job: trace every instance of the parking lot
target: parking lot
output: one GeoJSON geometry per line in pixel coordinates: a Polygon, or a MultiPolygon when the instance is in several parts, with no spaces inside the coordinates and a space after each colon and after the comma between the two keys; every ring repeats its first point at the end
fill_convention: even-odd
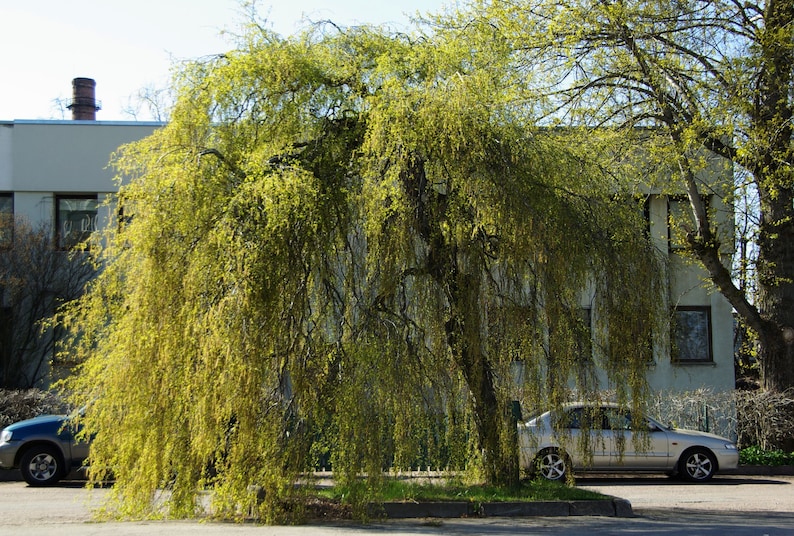
{"type": "Polygon", "coordinates": [[[654,511],[681,511],[785,513],[789,514],[794,513],[794,476],[770,476],[718,475],[706,484],[691,484],[662,476],[634,477],[583,477],[578,479],[577,486],[629,500],[635,513],[654,511]]]}
{"type": "Polygon", "coordinates": [[[716,476],[707,484],[687,484],[663,477],[585,477],[578,480],[578,486],[629,500],[636,514],[634,518],[574,517],[445,519],[441,520],[414,519],[373,523],[365,526],[350,523],[311,525],[295,527],[267,527],[249,524],[144,521],[119,523],[94,522],[91,514],[107,497],[108,489],[86,490],[79,481],[67,482],[53,488],[31,488],[21,481],[0,481],[0,535],[49,535],[66,536],[162,534],[191,536],[233,534],[280,536],[353,534],[360,536],[390,534],[422,535],[427,534],[485,534],[496,535],[567,534],[588,532],[590,536],[615,534],[704,535],[794,535],[794,476],[716,476]]]}

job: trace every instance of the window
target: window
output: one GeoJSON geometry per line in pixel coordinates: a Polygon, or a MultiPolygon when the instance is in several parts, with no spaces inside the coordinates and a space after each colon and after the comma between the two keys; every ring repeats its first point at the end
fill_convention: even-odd
{"type": "Polygon", "coordinates": [[[603,414],[600,408],[587,406],[573,408],[566,413],[564,417],[564,428],[571,429],[601,430],[603,425],[603,414]]]}
{"type": "Polygon", "coordinates": [[[607,425],[607,429],[612,430],[632,430],[632,419],[631,414],[629,411],[618,408],[610,408],[605,408],[605,417],[607,425]]]}
{"type": "Polygon", "coordinates": [[[12,194],[0,194],[0,249],[6,249],[11,247],[13,238],[13,224],[14,220],[13,205],[13,198],[12,194]]]}
{"type": "MultiPolygon", "coordinates": [[[[686,247],[686,233],[695,231],[695,225],[689,200],[686,196],[670,196],[668,199],[668,241],[670,250],[679,250],[686,247]]],[[[704,196],[706,211],[708,214],[710,204],[708,196],[704,196]]]]}
{"type": "Polygon", "coordinates": [[[97,217],[98,203],[96,195],[61,195],[56,197],[56,230],[59,249],[71,249],[87,239],[97,228],[97,217]]]}
{"type": "Polygon", "coordinates": [[[711,338],[711,307],[679,307],[675,309],[672,338],[673,346],[671,354],[674,362],[681,363],[701,363],[713,361],[711,338]]]}
{"type": "Polygon", "coordinates": [[[8,380],[3,374],[10,365],[12,353],[13,331],[13,318],[11,308],[7,307],[0,307],[0,380],[8,380]]]}
{"type": "Polygon", "coordinates": [[[650,207],[651,203],[651,195],[640,198],[639,203],[641,207],[641,215],[644,226],[643,227],[643,231],[646,238],[650,238],[651,234],[651,211],[650,207]]]}
{"type": "Polygon", "coordinates": [[[576,346],[578,361],[582,363],[588,363],[592,361],[592,340],[593,336],[592,327],[592,309],[589,307],[582,307],[579,311],[581,324],[579,324],[580,332],[576,340],[576,346]]]}

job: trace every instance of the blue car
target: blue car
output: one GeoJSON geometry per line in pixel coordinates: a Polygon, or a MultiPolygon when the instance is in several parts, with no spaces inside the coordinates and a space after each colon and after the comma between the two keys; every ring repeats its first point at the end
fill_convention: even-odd
{"type": "Polygon", "coordinates": [[[70,473],[74,469],[82,467],[88,455],[89,442],[76,439],[78,430],[69,415],[44,415],[35,418],[17,422],[3,429],[0,435],[0,468],[6,469],[19,468],[23,478],[30,486],[46,486],[55,484],[70,473]]]}

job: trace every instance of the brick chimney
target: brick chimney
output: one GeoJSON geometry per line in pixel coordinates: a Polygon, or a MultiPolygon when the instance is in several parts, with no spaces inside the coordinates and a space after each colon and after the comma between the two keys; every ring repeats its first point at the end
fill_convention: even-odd
{"type": "Polygon", "coordinates": [[[93,79],[87,78],[74,78],[72,82],[73,90],[73,98],[67,106],[72,112],[72,120],[96,120],[96,112],[101,109],[101,104],[96,101],[95,96],[95,89],[96,83],[93,79]]]}

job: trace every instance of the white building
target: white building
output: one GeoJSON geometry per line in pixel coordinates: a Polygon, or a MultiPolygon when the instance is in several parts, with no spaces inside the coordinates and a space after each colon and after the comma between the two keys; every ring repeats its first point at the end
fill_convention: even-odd
{"type": "Polygon", "coordinates": [[[120,146],[147,136],[162,124],[137,122],[67,121],[39,121],[16,120],[0,122],[0,212],[24,218],[33,224],[44,221],[52,223],[60,247],[66,247],[78,241],[102,222],[109,222],[111,216],[102,205],[106,198],[115,194],[114,172],[109,166],[111,154],[120,146]]]}
{"type": "MultiPolygon", "coordinates": [[[[108,166],[112,153],[121,145],[147,136],[163,124],[151,122],[106,122],[94,120],[95,105],[92,84],[86,91],[85,82],[89,79],[75,79],[74,120],[24,120],[0,121],[0,217],[22,217],[34,224],[41,222],[51,223],[54,233],[53,239],[59,248],[67,249],[100,226],[115,222],[117,217],[103,202],[115,193],[114,171],[108,166]]],[[[679,329],[669,337],[673,344],[655,350],[655,358],[648,368],[648,379],[655,390],[687,391],[708,387],[716,391],[727,391],[735,388],[732,308],[720,293],[703,284],[706,273],[695,264],[684,262],[670,245],[670,215],[682,201],[658,194],[648,196],[647,213],[650,235],[660,250],[670,252],[670,268],[668,273],[670,309],[679,329]]],[[[710,200],[712,210],[728,234],[723,243],[732,244],[732,208],[722,205],[719,196],[710,200]]],[[[0,350],[5,342],[9,329],[0,329],[0,350]]],[[[725,166],[716,173],[726,173],[725,166]]],[[[0,242],[11,238],[0,236],[0,242]]],[[[0,313],[5,305],[0,302],[0,313]]]]}
{"type": "MultiPolygon", "coordinates": [[[[721,293],[706,281],[707,273],[700,265],[679,255],[670,238],[672,233],[671,214],[680,213],[689,209],[678,205],[689,202],[683,198],[672,198],[661,195],[651,195],[648,199],[648,214],[651,237],[658,249],[669,252],[669,268],[667,272],[668,296],[673,328],[670,337],[671,344],[655,349],[655,360],[649,366],[647,377],[652,388],[659,390],[690,391],[707,387],[719,392],[733,390],[735,386],[734,351],[734,325],[731,305],[721,293]]],[[[719,196],[711,196],[708,201],[712,215],[720,220],[719,228],[729,235],[720,242],[732,246],[733,220],[732,208],[723,204],[719,196]]],[[[730,259],[730,249],[727,245],[724,258],[730,259]]]]}
{"type": "MultiPolygon", "coordinates": [[[[116,216],[104,202],[116,192],[115,171],[109,166],[112,153],[122,145],[148,136],[163,124],[151,122],[104,122],[95,120],[95,113],[99,108],[94,98],[94,80],[79,78],[73,81],[74,97],[69,106],[72,110],[73,121],[23,120],[0,121],[0,255],[9,256],[13,254],[12,246],[17,245],[10,223],[23,220],[34,230],[46,228],[51,229],[54,249],[65,250],[84,239],[97,228],[116,220],[116,216]]],[[[0,271],[0,387],[9,382],[25,387],[29,384],[46,385],[49,374],[47,367],[49,361],[51,333],[41,337],[49,340],[30,340],[35,330],[27,326],[52,308],[51,288],[44,281],[37,293],[38,298],[12,296],[11,287],[16,283],[4,280],[8,275],[0,271]]]]}

